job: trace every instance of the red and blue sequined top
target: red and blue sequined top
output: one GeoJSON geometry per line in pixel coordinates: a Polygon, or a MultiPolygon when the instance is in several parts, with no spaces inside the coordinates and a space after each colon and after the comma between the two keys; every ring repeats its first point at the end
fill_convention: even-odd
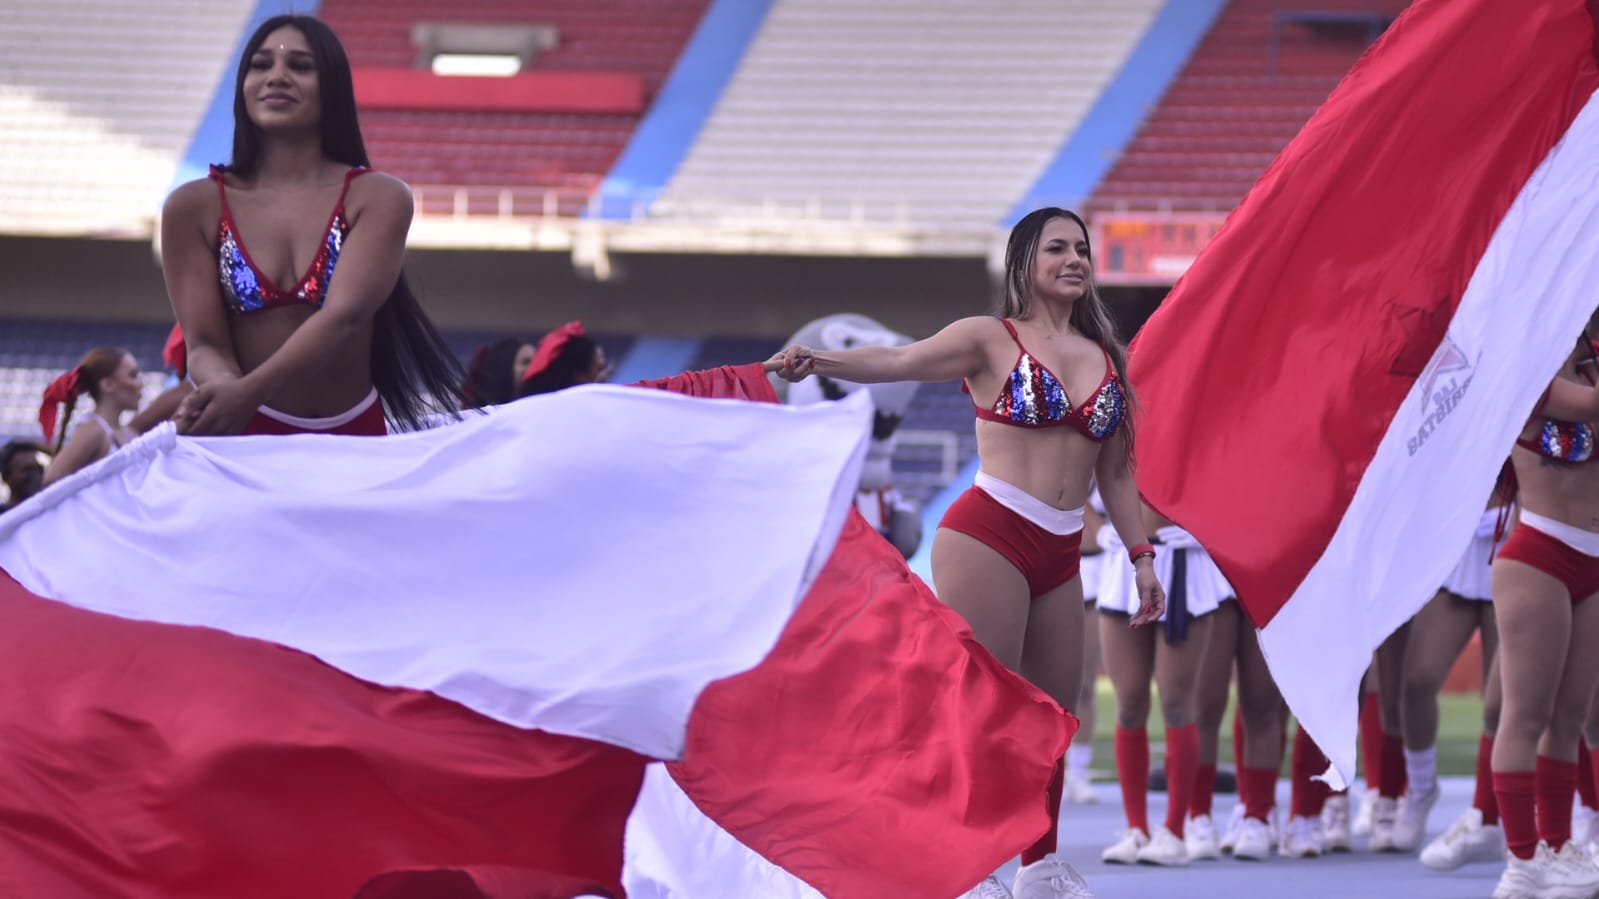
{"type": "Polygon", "coordinates": [[[1587,423],[1562,421],[1545,417],[1540,424],[1536,435],[1532,438],[1518,438],[1517,444],[1545,458],[1566,463],[1583,463],[1595,460],[1596,431],[1593,425],[1587,423]]]}
{"type": "MultiPolygon", "coordinates": [[[[1008,320],[1000,319],[1018,348],[1019,354],[992,408],[976,407],[976,416],[981,419],[1007,425],[1036,428],[1070,426],[1093,441],[1102,441],[1113,435],[1125,415],[1126,398],[1109,355],[1105,349],[1106,374],[1098,388],[1080,407],[1074,408],[1060,380],[1026,350],[1013,324],[1008,320]]],[[[969,393],[969,386],[963,384],[963,390],[969,393]]]]}
{"type": "MultiPolygon", "coordinates": [[[[1599,443],[1594,425],[1582,422],[1573,422],[1550,418],[1543,418],[1538,422],[1537,433],[1531,438],[1518,438],[1517,445],[1529,450],[1544,458],[1554,461],[1575,464],[1595,461],[1595,449],[1599,443]]],[[[1586,365],[1599,360],[1599,343],[1585,338],[1578,344],[1589,349],[1589,357],[1582,364],[1586,365]]],[[[1541,409],[1545,400],[1541,399],[1538,405],[1541,409]]]]}
{"type": "Polygon", "coordinates": [[[219,225],[217,243],[220,281],[224,303],[230,311],[239,314],[297,304],[308,304],[319,307],[323,304],[349,227],[344,206],[350,183],[356,177],[369,171],[366,167],[353,167],[346,174],[340,194],[323,232],[322,242],[308,269],[294,286],[283,289],[257,268],[245,247],[229,207],[225,185],[225,167],[212,165],[209,176],[218,184],[222,213],[219,225]]]}

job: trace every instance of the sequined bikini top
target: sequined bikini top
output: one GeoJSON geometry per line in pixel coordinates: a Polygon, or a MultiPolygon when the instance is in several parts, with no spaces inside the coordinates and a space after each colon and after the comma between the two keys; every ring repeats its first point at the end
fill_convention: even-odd
{"type": "MultiPolygon", "coordinates": [[[[1060,380],[1026,350],[1013,324],[1008,320],[1000,319],[1018,348],[1019,355],[991,409],[976,406],[976,416],[981,419],[1014,426],[1039,428],[1062,426],[1073,427],[1091,440],[1103,441],[1115,432],[1125,413],[1126,399],[1109,354],[1105,349],[1106,374],[1100,385],[1080,407],[1074,408],[1060,380]]],[[[963,390],[970,393],[969,385],[963,384],[963,390]]]]}
{"type": "Polygon", "coordinates": [[[1517,444],[1545,458],[1566,463],[1582,463],[1595,461],[1596,431],[1593,425],[1587,423],[1562,421],[1546,418],[1540,422],[1536,435],[1532,438],[1518,438],[1517,444]]]}
{"type": "Polygon", "coordinates": [[[218,184],[222,211],[217,240],[220,279],[224,303],[232,313],[244,313],[303,303],[319,307],[323,303],[349,227],[343,205],[353,178],[372,170],[366,167],[353,167],[347,172],[337,201],[329,217],[321,244],[308,269],[294,286],[284,290],[257,268],[244,245],[230,211],[224,181],[225,167],[212,165],[209,176],[218,184]]]}

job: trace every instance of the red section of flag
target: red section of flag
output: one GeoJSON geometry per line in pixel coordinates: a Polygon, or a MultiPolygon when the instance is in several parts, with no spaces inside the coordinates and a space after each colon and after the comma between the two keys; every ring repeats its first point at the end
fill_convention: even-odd
{"type": "Polygon", "coordinates": [[[1599,84],[1594,55],[1594,22],[1586,0],[1418,0],[1363,59],[1264,175],[1134,342],[1130,374],[1144,411],[1139,421],[1138,478],[1148,502],[1193,533],[1218,562],[1258,627],[1270,621],[1322,555],[1403,398],[1432,361],[1479,258],[1520,190],[1599,84]]]}
{"type": "Polygon", "coordinates": [[[1044,795],[1055,763],[1062,758],[1077,721],[979,647],[961,616],[942,605],[906,567],[900,553],[853,513],[833,555],[768,658],[757,669],[710,685],[695,706],[682,762],[667,766],[681,787],[705,814],[746,845],[833,899],[952,896],[965,891],[1035,840],[1048,827],[1044,795]]]}
{"type": "Polygon", "coordinates": [[[691,371],[665,378],[638,382],[630,386],[644,387],[704,398],[743,399],[758,402],[777,403],[776,392],[765,375],[762,363],[749,363],[738,366],[727,366],[701,371],[691,371]]]}
{"type": "Polygon", "coordinates": [[[296,651],[211,630],[120,619],[37,598],[0,571],[0,665],[0,895],[22,899],[266,899],[371,897],[460,895],[496,899],[567,899],[587,892],[620,895],[621,836],[648,759],[610,745],[512,728],[428,693],[372,686],[296,651]],[[427,891],[440,883],[478,893],[427,891]]]}

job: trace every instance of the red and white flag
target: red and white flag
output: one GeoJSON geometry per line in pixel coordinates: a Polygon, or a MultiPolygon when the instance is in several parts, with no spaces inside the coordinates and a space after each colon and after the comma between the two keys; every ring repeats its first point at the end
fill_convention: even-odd
{"type": "MultiPolygon", "coordinates": [[[[681,792],[740,846],[835,897],[876,896],[897,879],[953,896],[1043,832],[1043,789],[1069,732],[1061,710],[986,654],[850,509],[871,412],[860,402],[805,408],[703,400],[623,387],[589,387],[524,401],[446,428],[380,439],[323,436],[190,439],[160,429],[0,519],[0,896],[28,899],[327,897],[550,899],[623,894],[624,833],[652,761],[680,760],[681,792]],[[862,864],[861,826],[914,831],[918,851],[892,839],[862,864]],[[930,834],[957,847],[928,867],[923,850],[930,834]],[[815,829],[832,814],[858,825],[815,829]]],[[[772,398],[758,365],[653,384],[705,396],[772,398]]],[[[655,822],[663,846],[680,838],[655,822]]]]}
{"type": "Polygon", "coordinates": [[[1354,775],[1358,684],[1376,646],[1432,597],[1467,545],[1514,439],[1599,301],[1599,86],[1593,5],[1585,0],[1419,0],[1391,26],[1272,165],[1140,334],[1132,348],[1131,379],[1141,402],[1137,478],[1149,503],[1193,533],[1215,558],[1253,619],[1283,695],[1345,779],[1354,775]]]}

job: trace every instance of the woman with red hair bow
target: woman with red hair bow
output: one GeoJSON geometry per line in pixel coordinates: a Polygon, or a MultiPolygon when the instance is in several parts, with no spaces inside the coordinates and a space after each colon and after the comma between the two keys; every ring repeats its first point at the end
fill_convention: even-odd
{"type": "Polygon", "coordinates": [[[522,375],[519,396],[528,396],[561,390],[578,384],[603,382],[608,380],[611,370],[602,347],[587,335],[581,321],[572,321],[554,330],[539,341],[533,359],[522,375]]]}
{"type": "Polygon", "coordinates": [[[76,367],[55,379],[45,390],[39,416],[40,425],[47,440],[54,441],[57,449],[45,475],[47,485],[104,457],[136,437],[136,432],[122,424],[122,418],[138,409],[143,387],[137,362],[129,352],[120,348],[101,347],[89,351],[76,367]],[[86,392],[95,405],[89,414],[95,426],[76,428],[68,440],[67,431],[77,399],[86,392]],[[59,410],[64,404],[66,411],[57,428],[59,410]]]}

